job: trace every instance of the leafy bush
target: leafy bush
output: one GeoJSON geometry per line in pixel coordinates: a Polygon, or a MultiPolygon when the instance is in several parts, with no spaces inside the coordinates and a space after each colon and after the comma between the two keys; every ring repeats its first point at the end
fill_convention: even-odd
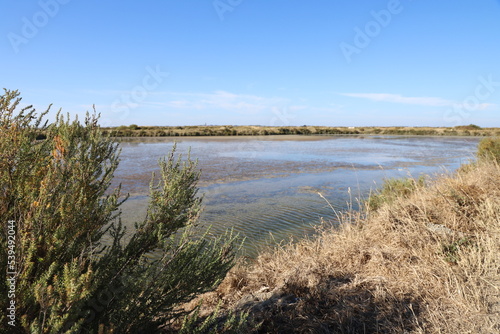
{"type": "Polygon", "coordinates": [[[497,138],[486,138],[482,140],[481,141],[478,146],[478,150],[477,154],[480,159],[491,159],[497,162],[500,162],[500,137],[495,137],[497,138]]]}
{"type": "Polygon", "coordinates": [[[5,227],[0,234],[0,286],[0,308],[5,311],[11,300],[15,302],[15,328],[5,324],[11,320],[4,311],[0,313],[1,325],[12,333],[148,333],[157,331],[160,326],[183,315],[178,305],[214,288],[227,273],[234,261],[234,237],[230,234],[210,239],[207,234],[193,239],[193,232],[200,210],[201,198],[197,196],[199,173],[195,164],[189,157],[185,160],[175,156],[174,150],[160,162],[160,175],[151,181],[149,204],[146,217],[129,232],[121,224],[119,207],[124,201],[119,189],[110,189],[111,182],[119,161],[118,145],[102,135],[95,116],[87,115],[83,123],[58,115],[54,124],[43,123],[42,119],[48,111],[38,116],[30,105],[16,113],[20,100],[18,92],[6,90],[0,99],[0,218],[5,227]],[[7,276],[7,227],[7,221],[14,221],[15,241],[15,274],[7,276]],[[7,278],[15,278],[15,297],[11,298],[4,292],[8,290],[7,278]],[[41,130],[47,137],[43,140],[35,140],[41,130]]]}
{"type": "Polygon", "coordinates": [[[365,203],[367,210],[376,210],[386,203],[390,203],[398,198],[403,197],[403,198],[407,197],[412,193],[418,188],[425,186],[425,179],[422,175],[418,180],[412,178],[394,179],[389,179],[384,181],[382,188],[375,193],[371,195],[365,203]]]}
{"type": "Polygon", "coordinates": [[[473,244],[471,240],[467,238],[461,238],[456,241],[450,242],[451,243],[446,243],[442,245],[442,251],[446,261],[452,264],[457,264],[460,258],[459,257],[459,251],[463,248],[469,247],[473,244]]]}
{"type": "Polygon", "coordinates": [[[215,334],[219,333],[234,334],[242,334],[255,332],[259,325],[248,319],[249,317],[249,311],[241,312],[228,312],[224,316],[220,310],[220,305],[217,306],[214,311],[203,319],[200,318],[199,313],[201,305],[200,303],[190,316],[186,316],[183,320],[178,334],[215,334]]]}
{"type": "Polygon", "coordinates": [[[467,125],[457,126],[454,128],[461,130],[478,130],[483,129],[479,126],[474,124],[471,124],[467,125]]]}

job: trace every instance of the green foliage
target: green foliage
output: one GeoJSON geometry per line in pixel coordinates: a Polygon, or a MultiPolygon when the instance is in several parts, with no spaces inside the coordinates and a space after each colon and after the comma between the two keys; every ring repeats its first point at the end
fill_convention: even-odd
{"type": "Polygon", "coordinates": [[[255,331],[258,325],[252,326],[248,318],[249,314],[248,311],[238,313],[230,312],[223,316],[220,311],[220,305],[210,314],[203,319],[200,319],[199,313],[201,305],[198,305],[191,315],[184,317],[179,334],[212,334],[219,333],[236,334],[251,333],[255,331]]]}
{"type": "Polygon", "coordinates": [[[106,128],[112,137],[173,136],[237,136],[246,135],[250,136],[265,135],[329,135],[366,134],[389,135],[414,136],[491,136],[495,134],[495,130],[486,130],[474,125],[461,126],[450,128],[408,127],[384,127],[380,128],[372,127],[358,127],[354,128],[348,127],[304,126],[215,126],[211,125],[195,126],[168,126],[164,127],[144,126],[139,126],[133,124],[129,126],[121,126],[113,128],[106,128]]]}
{"type": "Polygon", "coordinates": [[[393,179],[389,179],[384,181],[382,188],[375,193],[371,195],[365,203],[367,210],[374,211],[378,209],[386,203],[390,203],[394,202],[397,198],[406,198],[411,194],[418,188],[425,186],[425,176],[421,176],[417,179],[411,178],[393,179]]]}
{"type": "Polygon", "coordinates": [[[470,125],[457,126],[454,128],[461,130],[479,130],[483,129],[479,126],[474,124],[470,124],[470,125]]]}
{"type": "MultiPolygon", "coordinates": [[[[126,198],[121,195],[120,188],[109,189],[119,161],[118,145],[102,134],[95,115],[87,115],[83,123],[72,121],[58,114],[54,124],[42,123],[45,112],[38,117],[31,106],[17,111],[20,100],[18,92],[6,90],[0,99],[0,218],[4,225],[10,220],[15,220],[16,284],[16,327],[9,327],[10,333],[125,333],[156,332],[159,326],[183,315],[178,305],[214,288],[223,278],[234,262],[234,236],[229,233],[216,238],[207,233],[194,239],[193,235],[202,202],[197,193],[198,170],[194,161],[175,156],[175,148],[166,158],[159,161],[160,175],[151,179],[150,200],[146,217],[129,232],[121,225],[120,206],[126,198]],[[36,140],[41,131],[46,139],[36,140]]],[[[0,291],[7,291],[7,235],[5,227],[0,235],[0,291]]],[[[0,307],[5,311],[10,301],[5,293],[0,293],[0,307]]],[[[0,312],[0,319],[3,329],[7,323],[6,313],[0,312]]]]}
{"type": "Polygon", "coordinates": [[[459,253],[461,249],[466,248],[467,248],[473,245],[473,243],[471,239],[465,237],[450,243],[443,244],[442,247],[442,251],[446,261],[452,264],[457,264],[460,258],[459,253]]]}
{"type": "Polygon", "coordinates": [[[482,140],[481,141],[478,146],[478,150],[477,154],[480,159],[490,159],[500,163],[500,137],[496,137],[494,138],[486,138],[482,140]]]}

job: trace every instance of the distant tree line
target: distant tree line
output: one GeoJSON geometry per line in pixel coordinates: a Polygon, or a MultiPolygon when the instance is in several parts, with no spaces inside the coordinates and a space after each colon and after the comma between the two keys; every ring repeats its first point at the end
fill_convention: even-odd
{"type": "Polygon", "coordinates": [[[474,124],[449,128],[417,127],[337,127],[315,126],[232,126],[171,126],[167,127],[151,126],[140,126],[133,124],[129,126],[122,126],[111,128],[104,128],[103,132],[112,137],[158,137],[181,136],[256,136],[279,135],[391,135],[416,136],[426,135],[431,136],[491,136],[500,135],[500,129],[484,129],[474,124]]]}

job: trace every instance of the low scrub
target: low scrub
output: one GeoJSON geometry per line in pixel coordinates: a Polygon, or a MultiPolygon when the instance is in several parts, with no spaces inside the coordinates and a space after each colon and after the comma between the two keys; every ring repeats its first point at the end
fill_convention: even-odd
{"type": "Polygon", "coordinates": [[[392,203],[398,199],[403,198],[407,198],[417,189],[425,186],[425,178],[426,177],[422,176],[417,179],[409,178],[405,178],[399,179],[395,178],[384,181],[382,188],[377,191],[373,194],[369,196],[368,200],[365,201],[367,211],[372,211],[377,210],[383,205],[392,203]]]}
{"type": "Polygon", "coordinates": [[[194,161],[175,156],[175,148],[166,158],[159,161],[159,175],[152,178],[147,216],[130,231],[126,231],[120,220],[120,206],[125,199],[119,188],[111,190],[110,185],[119,162],[118,145],[102,134],[95,117],[87,115],[83,123],[68,120],[58,114],[56,123],[48,124],[30,106],[19,110],[20,99],[16,91],[5,91],[0,100],[0,218],[4,227],[0,235],[0,308],[0,333],[153,333],[184,314],[177,306],[189,301],[197,295],[214,289],[234,264],[234,237],[229,234],[214,238],[206,235],[193,238],[193,232],[201,207],[201,198],[197,196],[199,172],[194,161]],[[38,140],[40,132],[44,132],[44,139],[38,140]]]}
{"type": "Polygon", "coordinates": [[[470,124],[468,125],[456,126],[455,129],[462,130],[479,130],[482,128],[479,126],[474,124],[470,124]]]}
{"type": "Polygon", "coordinates": [[[338,127],[316,126],[234,126],[228,125],[220,126],[216,125],[194,126],[138,126],[134,124],[129,126],[122,126],[103,129],[105,132],[114,137],[173,136],[257,136],[280,135],[370,135],[429,136],[492,136],[499,131],[495,128],[484,129],[473,125],[464,127],[446,128],[422,127],[338,127]]]}
{"type": "Polygon", "coordinates": [[[481,159],[488,159],[496,161],[498,163],[500,163],[500,137],[495,137],[497,138],[486,138],[482,140],[479,144],[478,149],[478,157],[481,159]]]}

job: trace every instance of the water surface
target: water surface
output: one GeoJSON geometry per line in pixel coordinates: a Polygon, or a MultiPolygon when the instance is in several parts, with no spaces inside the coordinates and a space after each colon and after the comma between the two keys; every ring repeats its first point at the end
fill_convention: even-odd
{"type": "Polygon", "coordinates": [[[473,158],[479,138],[449,137],[346,136],[263,136],[252,137],[130,138],[121,140],[121,162],[115,178],[115,183],[121,182],[124,191],[130,193],[130,198],[123,206],[125,224],[131,224],[144,216],[151,173],[158,170],[157,160],[168,154],[177,141],[177,152],[185,154],[190,150],[192,159],[197,159],[202,172],[199,189],[205,196],[205,208],[200,221],[212,225],[213,233],[220,233],[229,227],[247,238],[244,249],[247,255],[252,256],[271,239],[274,243],[290,237],[310,234],[322,219],[335,222],[337,216],[330,206],[340,211],[352,205],[355,209],[359,199],[366,198],[372,189],[378,188],[385,178],[428,175],[453,171],[461,164],[473,158]],[[330,204],[320,197],[318,192],[327,198],[330,204]]]}

